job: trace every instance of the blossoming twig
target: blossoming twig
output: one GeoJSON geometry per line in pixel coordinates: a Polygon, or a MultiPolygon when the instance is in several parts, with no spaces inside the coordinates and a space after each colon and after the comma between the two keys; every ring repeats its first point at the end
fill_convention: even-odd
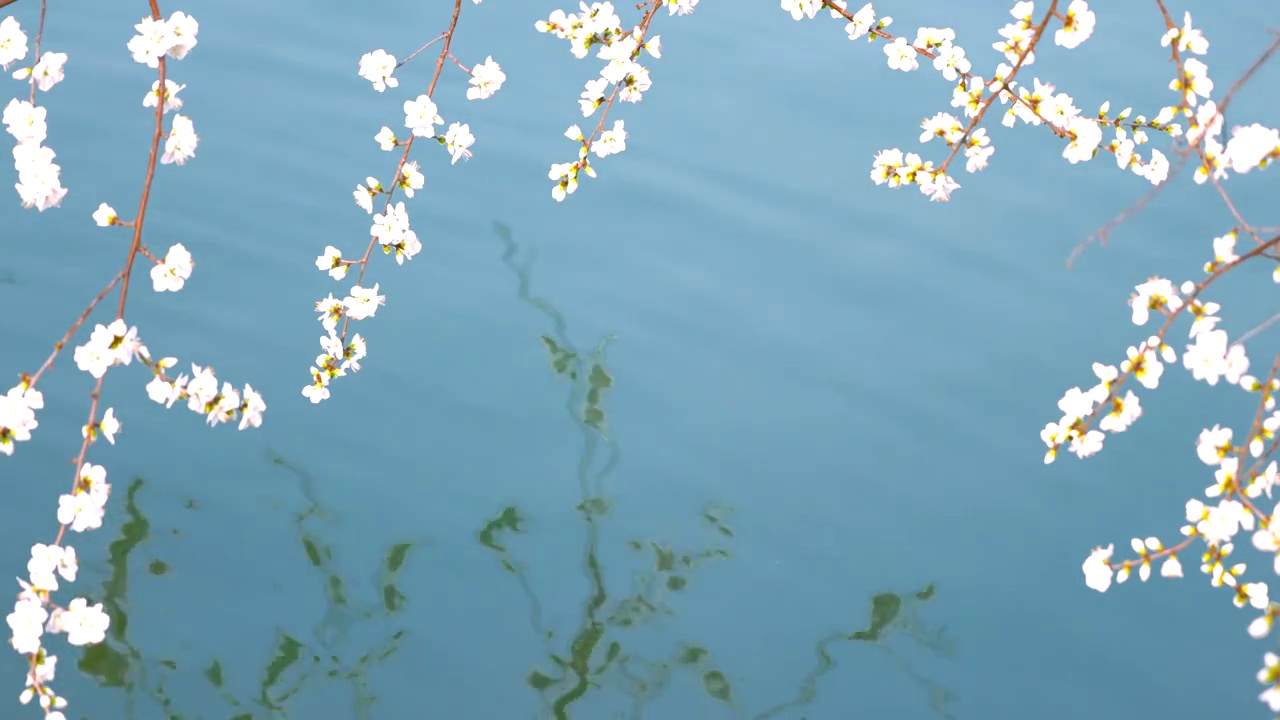
{"type": "MultiPolygon", "coordinates": [[[[48,653],[41,640],[45,632],[65,632],[71,645],[101,643],[110,622],[101,604],[89,605],[85,598],[76,598],[65,608],[54,603],[50,594],[59,588],[57,577],[73,583],[79,567],[74,548],[63,545],[68,530],[79,532],[100,527],[110,491],[104,467],[87,463],[88,448],[101,437],[113,444],[121,426],[110,407],[98,418],[101,393],[108,369],[137,359],[151,368],[155,377],[147,389],[153,400],[170,404],[184,398],[213,424],[241,416],[240,428],[260,425],[265,404],[248,384],[242,396],[225,383],[220,392],[212,372],[193,365],[194,379],[168,379],[163,372],[177,361],[167,357],[154,362],[132,328],[123,323],[135,261],[139,254],[157,263],[150,272],[157,291],[178,290],[191,272],[191,257],[180,244],[172,246],[161,262],[141,242],[157,162],[181,164],[193,156],[197,141],[190,119],[175,114],[162,158],[159,145],[164,137],[164,114],[183,105],[176,95],[182,88],[166,78],[167,57],[181,58],[196,44],[197,22],[180,12],[163,21],[156,0],[148,0],[150,12],[136,27],[140,34],[127,43],[136,61],[156,68],[158,77],[142,106],[155,106],[155,122],[137,218],[123,222],[105,202],[92,216],[97,225],[131,227],[132,237],[123,267],[87,306],[34,374],[21,373],[21,383],[0,398],[0,452],[11,455],[17,442],[28,440],[36,426],[35,411],[43,408],[43,396],[37,386],[54,361],[105,298],[119,285],[120,291],[114,319],[109,326],[97,325],[88,342],[75,349],[75,364],[95,377],[80,447],[74,461],[74,479],[70,492],[59,499],[57,536],[51,544],[33,545],[27,580],[18,580],[22,590],[7,621],[13,633],[11,645],[28,659],[27,688],[19,698],[24,704],[36,696],[48,720],[62,720],[66,702],[48,686],[54,678],[57,657],[48,653]]],[[[66,192],[57,180],[59,168],[50,162],[54,153],[41,145],[46,135],[44,108],[35,106],[35,90],[47,91],[62,80],[65,55],[38,52],[45,20],[42,2],[40,31],[36,34],[36,63],[15,74],[31,80],[32,102],[13,100],[5,109],[3,121],[8,131],[19,140],[15,155],[19,171],[18,189],[24,204],[42,210],[57,205],[66,192]]],[[[26,37],[13,17],[0,22],[0,63],[26,56],[26,37]]]]}
{"type": "Polygon", "coordinates": [[[56,357],[92,313],[97,306],[111,291],[124,276],[124,270],[116,274],[103,290],[90,302],[64,335],[55,345],[54,349],[33,375],[28,375],[24,373],[21,377],[22,383],[28,388],[34,388],[45,371],[51,368],[56,357]]]}

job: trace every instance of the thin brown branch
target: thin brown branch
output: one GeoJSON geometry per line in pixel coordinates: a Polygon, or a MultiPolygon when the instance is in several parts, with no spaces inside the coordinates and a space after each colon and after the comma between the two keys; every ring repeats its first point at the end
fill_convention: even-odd
{"type": "MultiPolygon", "coordinates": [[[[124,269],[117,275],[89,306],[74,324],[62,341],[57,344],[54,352],[38,370],[31,383],[50,367],[54,358],[75,332],[87,319],[96,305],[105,297],[119,280],[123,280],[116,319],[123,317],[134,260],[141,249],[141,233],[151,185],[154,177],[160,139],[163,133],[164,98],[160,96],[156,111],[156,125],[151,144],[148,171],[142,194],[138,216],[134,224],[134,235],[124,269]]],[[[80,482],[80,474],[89,446],[95,441],[97,434],[95,426],[102,388],[106,377],[105,373],[97,378],[90,396],[91,403],[80,449],[74,461],[72,492],[80,482]]],[[[32,687],[43,696],[44,689],[37,673],[38,653],[28,656],[29,667],[28,680],[32,687]]],[[[165,57],[161,55],[158,65],[159,87],[162,92],[165,85],[165,57]]],[[[69,525],[61,522],[53,545],[60,546],[69,525]]],[[[148,0],[154,20],[161,20],[161,14],[156,0],[148,0]]],[[[44,4],[42,0],[42,26],[44,4]]]]}
{"type": "Polygon", "coordinates": [[[460,68],[469,75],[474,75],[473,71],[465,65],[455,56],[451,53],[447,56],[460,68]]]}
{"type": "MultiPolygon", "coordinates": [[[[455,0],[455,5],[448,29],[439,36],[415,51],[414,55],[443,38],[444,42],[436,61],[435,71],[426,93],[427,97],[432,97],[442,72],[445,61],[451,55],[450,50],[462,7],[462,0],[455,0]]],[[[406,142],[394,176],[397,180],[401,177],[414,143],[419,136],[411,134],[406,142]]],[[[355,285],[360,287],[368,267],[368,261],[377,243],[377,237],[372,237],[363,257],[359,262],[361,267],[355,285]]],[[[390,208],[398,182],[392,182],[390,187],[386,189],[386,199],[384,207],[384,213],[390,208]]],[[[346,316],[344,320],[341,337],[345,344],[350,323],[350,317],[346,316]]]]}
{"type": "MultiPolygon", "coordinates": [[[[613,107],[625,83],[619,82],[614,85],[614,89],[609,98],[604,103],[604,107],[597,125],[591,134],[582,141],[587,152],[597,137],[603,133],[609,113],[613,107]]],[[[640,29],[640,34],[636,39],[637,45],[631,56],[633,61],[638,58],[645,41],[650,25],[656,13],[661,6],[660,0],[651,0],[646,13],[637,27],[640,29]]],[[[643,8],[646,3],[641,3],[636,9],[643,8]]],[[[582,163],[587,163],[585,154],[582,163]]]]}
{"type": "Polygon", "coordinates": [[[1267,410],[1267,401],[1277,374],[1280,369],[1280,355],[1278,353],[1262,386],[1262,390],[1255,416],[1246,438],[1247,442],[1237,449],[1240,459],[1233,481],[1241,501],[1266,527],[1269,514],[1258,509],[1239,485],[1239,478],[1243,476],[1253,479],[1276,446],[1274,441],[1268,452],[1262,453],[1248,470],[1244,468],[1248,462],[1247,452],[1254,439],[1262,436],[1263,420],[1267,410]]]}
{"type": "Polygon", "coordinates": [[[54,349],[34,374],[29,377],[24,375],[22,379],[27,383],[28,387],[34,387],[44,373],[51,368],[57,356],[88,318],[96,307],[114,288],[124,275],[123,271],[115,276],[109,283],[88,305],[78,318],[73,323],[63,337],[55,345],[54,349]]]}
{"type": "MultiPolygon", "coordinates": [[[[1222,264],[1202,281],[1196,285],[1194,291],[1183,298],[1183,304],[1189,306],[1206,290],[1220,278],[1243,263],[1260,256],[1280,244],[1280,234],[1269,239],[1258,247],[1240,255],[1233,261],[1222,264]]],[[[1121,397],[1120,391],[1125,382],[1134,375],[1140,364],[1135,362],[1129,369],[1122,372],[1110,383],[1107,397],[1095,407],[1089,415],[1079,420],[1080,426],[1085,429],[1092,427],[1093,422],[1099,418],[1103,411],[1111,407],[1113,398],[1121,397]]],[[[1182,313],[1176,311],[1165,313],[1165,319],[1153,337],[1162,342],[1173,323],[1182,313]]],[[[1056,452],[1063,445],[1054,445],[1051,451],[1056,452]]]]}
{"type": "Polygon", "coordinates": [[[37,31],[34,41],[32,64],[32,71],[30,74],[30,98],[29,102],[34,106],[36,103],[36,94],[37,88],[34,67],[39,61],[40,57],[40,47],[42,39],[45,22],[47,7],[47,0],[41,0],[41,6],[37,31]]]}
{"type": "MultiPolygon", "coordinates": [[[[122,318],[125,310],[133,265],[140,247],[145,215],[148,206],[149,196],[155,173],[160,142],[163,136],[163,122],[166,104],[162,94],[156,105],[155,121],[146,176],[139,205],[138,214],[133,226],[134,231],[132,241],[123,272],[123,281],[117,313],[117,318],[122,318]]],[[[166,59],[162,54],[158,62],[158,87],[160,93],[164,93],[166,74],[166,59]]],[[[158,21],[162,19],[156,0],[150,0],[153,18],[158,21]]]]}
{"type": "Polygon", "coordinates": [[[1242,344],[1247,341],[1278,321],[1280,321],[1280,313],[1276,313],[1266,320],[1240,336],[1233,344],[1242,344]]]}
{"type": "Polygon", "coordinates": [[[1191,154],[1187,153],[1181,155],[1177,165],[1172,168],[1168,176],[1164,182],[1151,188],[1141,199],[1110,219],[1101,227],[1092,233],[1072,250],[1066,262],[1066,266],[1069,271],[1088,245],[1096,243],[1106,247],[1111,232],[1140,212],[1157,196],[1162,192],[1185,166],[1191,154]]]}
{"type": "MultiPolygon", "coordinates": [[[[991,95],[954,145],[948,158],[937,170],[944,173],[958,152],[978,126],[989,105],[1003,91],[1007,90],[1010,102],[1024,107],[1060,138],[1068,138],[1069,132],[1045,118],[1029,99],[1014,92],[1012,80],[1022,66],[1025,57],[1035,52],[1049,21],[1052,17],[1063,18],[1057,10],[1057,0],[1053,0],[1051,7],[1025,51],[1021,53],[1012,72],[991,95]]],[[[834,0],[823,0],[823,6],[851,23],[855,16],[846,8],[835,4],[834,0]]],[[[870,27],[867,34],[889,41],[895,40],[896,36],[877,27],[870,27]]],[[[958,76],[966,82],[978,80],[985,89],[995,85],[995,80],[987,84],[970,72],[958,72],[958,76]]],[[[917,54],[930,59],[937,59],[937,55],[926,48],[913,47],[917,54]]],[[[1108,121],[1097,119],[1100,125],[1124,125],[1122,120],[1108,121]]],[[[1135,129],[1140,126],[1136,123],[1132,123],[1135,129]]],[[[641,3],[637,8],[643,7],[646,3],[641,3]]]]}
{"type": "Polygon", "coordinates": [[[1280,30],[1272,29],[1268,31],[1273,35],[1274,39],[1271,45],[1263,51],[1250,67],[1234,82],[1228,90],[1218,108],[1219,114],[1225,115],[1227,107],[1236,94],[1253,76],[1261,67],[1267,63],[1280,48],[1280,30]]]}
{"type": "Polygon", "coordinates": [[[429,41],[402,60],[397,63],[395,67],[397,69],[405,65],[412,60],[419,54],[428,48],[433,44],[446,37],[447,34],[443,33],[430,41],[429,41]]]}
{"type": "MultiPolygon", "coordinates": [[[[1053,0],[1040,24],[1035,29],[1033,35],[1024,51],[1019,54],[1017,61],[1007,76],[1002,81],[1002,89],[991,93],[985,100],[959,140],[955,143],[949,156],[939,168],[939,173],[945,173],[951,163],[972,133],[980,124],[986,113],[1000,94],[1001,90],[1007,89],[1012,96],[1017,97],[1012,88],[1012,82],[1024,64],[1027,57],[1036,50],[1040,40],[1053,17],[1057,7],[1057,0],[1053,0]]],[[[1047,125],[1057,133],[1062,131],[1046,121],[1047,125]]]]}
{"type": "MultiPolygon", "coordinates": [[[[1095,243],[1106,246],[1111,232],[1143,210],[1147,204],[1163,191],[1168,184],[1185,166],[1190,157],[1197,155],[1208,167],[1208,159],[1199,144],[1176,147],[1174,151],[1179,157],[1179,162],[1170,172],[1166,181],[1148,191],[1141,199],[1112,218],[1073,249],[1065,264],[1069,270],[1088,245],[1095,243]]],[[[1271,29],[1274,40],[1254,61],[1230,87],[1218,105],[1218,115],[1224,118],[1227,107],[1240,89],[1280,50],[1280,31],[1271,29]]],[[[1267,228],[1255,228],[1244,220],[1218,181],[1213,179],[1213,184],[1236,220],[1258,243],[1262,242],[1257,232],[1268,232],[1267,228]]],[[[1172,59],[1177,64],[1179,76],[1185,84],[1185,72],[1176,41],[1171,48],[1172,59]]],[[[1176,27],[1163,2],[1156,1],[1168,29],[1176,27]]]]}

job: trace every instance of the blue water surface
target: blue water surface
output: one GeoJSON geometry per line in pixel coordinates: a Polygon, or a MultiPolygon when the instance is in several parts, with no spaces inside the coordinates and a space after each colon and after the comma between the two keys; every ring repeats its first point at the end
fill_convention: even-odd
{"type": "MultiPolygon", "coordinates": [[[[70,718],[604,718],[707,719],[1264,717],[1253,675],[1267,646],[1244,633],[1252,611],[1237,610],[1184,559],[1189,576],[1097,593],[1085,587],[1079,566],[1093,546],[1148,535],[1175,538],[1186,500],[1212,481],[1192,449],[1200,428],[1252,417],[1243,394],[1197,386],[1175,368],[1160,392],[1141,392],[1145,417],[1097,458],[1043,466],[1039,432],[1067,387],[1092,384],[1091,361],[1117,362],[1145,334],[1128,320],[1131,287],[1154,274],[1193,278],[1233,220],[1215,194],[1184,176],[1067,271],[1071,249],[1150,188],[1108,159],[1070,166],[1048,131],[991,125],[993,164],[943,204],[869,182],[870,159],[883,147],[915,149],[920,119],[949,108],[950,86],[933,72],[892,72],[879,45],[852,43],[828,16],[796,24],[771,0],[704,0],[692,16],[655,19],[664,48],[643,103],[617,108],[629,145],[563,204],[552,202],[546,168],[575,157],[564,127],[582,121],[575,99],[599,67],[532,26],[558,6],[549,0],[465,2],[452,51],[469,66],[492,54],[509,78],[492,100],[465,101],[466,75],[448,65],[435,95],[446,120],[470,123],[476,156],[452,166],[442,148],[421,143],[426,186],[408,205],[425,249],[404,267],[377,256],[371,273],[388,303],[359,327],[371,348],[362,373],[335,382],[332,399],[314,407],[300,393],[320,345],[314,302],[347,291],[313,266],[327,244],[362,253],[370,219],[351,203],[351,190],[369,174],[387,181],[396,161],[372,141],[431,80],[432,50],[398,72],[400,87],[378,95],[355,73],[360,55],[378,47],[402,57],[446,28],[453,4],[190,0],[179,8],[200,20],[199,46],[170,68],[201,138],[194,160],[158,171],[143,240],[158,251],[180,241],[196,256],[196,272],[182,293],[157,295],[140,275],[126,314],[154,353],[214,367],[222,380],[255,386],[269,403],[263,428],[241,433],[147,401],[145,369],[110,373],[102,397],[124,424],[116,445],[94,444],[88,458],[107,467],[114,488],[104,529],[72,538],[83,564],[74,590],[106,605],[114,621],[106,644],[82,652],[53,641],[70,718]]],[[[142,183],[153,114],[139,103],[155,76],[124,49],[146,2],[50,3],[43,48],[69,53],[66,80],[46,95],[50,139],[70,193],[57,210],[21,210],[14,194],[0,202],[0,376],[33,370],[127,254],[128,232],[94,227],[89,215],[103,201],[132,217],[142,183]]],[[[34,439],[0,462],[0,567],[22,575],[30,544],[52,538],[57,497],[69,487],[92,382],[65,354],[42,385],[47,403],[34,439]]],[[[1047,46],[1024,76],[1056,83],[1089,112],[1106,100],[1152,115],[1171,100],[1162,18],[1153,3],[1099,3],[1096,35],[1075,52],[1047,46]]],[[[1224,87],[1246,70],[1280,21],[1280,5],[1184,2],[1209,39],[1211,76],[1224,87]]],[[[986,76],[1009,4],[924,1],[876,5],[900,30],[949,25],[986,76]]],[[[1264,274],[1217,293],[1235,335],[1275,312],[1264,274]]],[[[1229,123],[1276,122],[1280,68],[1267,67],[1233,103],[1229,123]]],[[[1228,181],[1239,208],[1260,224],[1275,198],[1274,177],[1257,173],[1228,181]]],[[[13,693],[3,717],[20,717],[21,657],[0,653],[0,685],[13,693]]],[[[39,2],[22,0],[5,9],[33,30],[39,2]]],[[[1259,366],[1278,345],[1264,333],[1249,344],[1259,366]]]]}

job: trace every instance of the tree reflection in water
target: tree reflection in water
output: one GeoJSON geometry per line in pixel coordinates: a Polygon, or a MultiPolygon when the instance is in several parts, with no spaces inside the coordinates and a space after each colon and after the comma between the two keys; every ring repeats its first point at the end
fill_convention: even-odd
{"type": "MultiPolygon", "coordinates": [[[[341,717],[367,719],[376,700],[366,674],[397,651],[405,635],[405,629],[393,629],[371,647],[358,644],[351,630],[392,624],[405,606],[406,598],[396,582],[416,544],[397,543],[385,550],[373,581],[374,601],[355,601],[349,595],[346,582],[336,565],[334,546],[324,537],[328,515],[315,497],[313,478],[305,471],[273,453],[271,461],[294,476],[308,505],[293,518],[302,555],[322,577],[327,609],[306,641],[278,627],[273,648],[259,672],[255,689],[245,692],[231,689],[246,686],[227,677],[251,670],[250,662],[224,663],[217,658],[202,668],[203,677],[227,704],[231,720],[287,717],[286,704],[316,682],[340,682],[351,686],[352,709],[341,717]]],[[[149,698],[163,709],[165,717],[175,720],[185,717],[169,691],[169,676],[179,673],[190,674],[194,669],[169,658],[150,663],[129,636],[128,598],[130,557],[151,534],[151,523],[137,502],[145,481],[138,479],[129,486],[125,499],[125,519],[118,538],[109,545],[109,573],[103,587],[102,603],[112,619],[106,642],[85,648],[77,664],[81,671],[100,685],[125,691],[125,718],[155,717],[155,713],[139,709],[139,700],[149,698]]],[[[147,567],[152,574],[161,575],[169,570],[164,561],[152,560],[147,567]]],[[[188,501],[187,508],[195,510],[195,501],[188,501]]]]}
{"type": "MultiPolygon", "coordinates": [[[[737,717],[798,718],[816,700],[820,681],[837,667],[837,645],[875,647],[924,690],[931,706],[942,717],[951,718],[956,696],[915,669],[903,653],[902,642],[909,642],[934,655],[948,658],[955,652],[943,629],[920,619],[920,608],[936,596],[933,584],[909,593],[883,592],[874,596],[855,629],[833,633],[815,643],[815,663],[800,680],[794,697],[754,715],[739,706],[731,680],[706,647],[678,642],[657,660],[627,648],[636,628],[675,613],[673,604],[705,563],[731,558],[727,545],[734,537],[728,506],[710,505],[699,518],[710,539],[703,547],[683,548],[654,540],[633,540],[627,546],[645,565],[624,595],[607,587],[600,552],[600,531],[611,510],[604,486],[619,460],[619,448],[609,429],[605,400],[615,381],[606,364],[607,336],[585,352],[571,342],[564,316],[551,304],[530,294],[528,261],[517,265],[519,249],[506,226],[494,225],[504,245],[503,262],[518,278],[520,299],[548,318],[552,330],[541,338],[553,372],[567,384],[566,409],[582,436],[576,472],[581,498],[576,508],[583,527],[582,565],[589,587],[574,628],[563,635],[544,626],[541,603],[530,579],[530,568],[516,558],[508,544],[524,530],[525,516],[511,505],[481,525],[478,541],[498,558],[503,569],[515,578],[530,607],[531,623],[544,645],[545,660],[524,679],[541,700],[542,716],[562,720],[587,712],[581,703],[592,694],[601,702],[610,687],[622,693],[631,718],[644,718],[646,706],[662,695],[677,674],[691,672],[706,695],[737,717]]],[[[318,683],[340,682],[352,688],[352,708],[340,717],[369,718],[376,700],[366,676],[371,669],[396,653],[406,633],[395,625],[407,602],[396,581],[417,544],[392,544],[382,555],[369,600],[353,600],[325,531],[329,516],[318,501],[310,473],[274,453],[269,461],[295,479],[307,506],[293,516],[301,555],[321,577],[326,609],[306,640],[278,628],[272,650],[257,671],[256,688],[244,692],[251,663],[212,661],[200,668],[206,681],[225,702],[231,720],[288,717],[288,702],[318,683]],[[361,644],[356,637],[380,636],[373,644],[361,644]]],[[[195,668],[168,658],[150,662],[130,637],[129,587],[131,555],[151,536],[151,523],[138,502],[145,483],[137,478],[125,492],[125,520],[109,549],[108,572],[100,597],[112,620],[106,642],[82,650],[77,667],[101,686],[125,691],[125,718],[156,717],[155,711],[139,709],[140,700],[149,699],[173,720],[185,717],[169,691],[174,674],[191,675],[195,668]]],[[[167,563],[153,558],[146,567],[154,576],[168,573],[167,563]]]]}
{"type": "MultiPolygon", "coordinates": [[[[571,707],[594,690],[603,690],[611,680],[630,698],[630,717],[643,719],[645,707],[665,690],[675,672],[695,672],[706,695],[738,711],[732,684],[705,647],[678,643],[664,660],[647,660],[625,648],[626,631],[663,614],[675,614],[668,599],[684,590],[695,571],[707,561],[730,558],[730,550],[717,544],[698,549],[678,549],[656,541],[630,541],[631,550],[651,556],[646,570],[639,574],[631,592],[619,596],[608,591],[602,570],[599,544],[600,528],[611,508],[605,493],[606,480],[619,461],[618,444],[609,432],[604,398],[615,382],[604,361],[612,336],[603,337],[590,351],[583,352],[570,340],[566,319],[550,302],[532,295],[529,278],[531,259],[519,260],[520,250],[507,226],[495,222],[493,231],[504,244],[503,262],[517,277],[519,298],[549,319],[552,332],[542,336],[552,371],[569,385],[565,408],[582,435],[582,448],[576,471],[582,497],[576,508],[583,522],[583,568],[590,587],[577,626],[564,642],[557,642],[557,633],[543,626],[541,602],[534,591],[527,565],[514,559],[506,537],[523,533],[524,519],[518,507],[508,506],[478,530],[479,542],[498,556],[502,567],[516,579],[531,608],[532,626],[545,643],[546,661],[527,675],[526,682],[542,698],[544,718],[569,719],[571,707]]],[[[873,596],[865,629],[834,633],[816,642],[817,664],[802,678],[795,697],[754,716],[759,720],[773,719],[790,710],[801,710],[816,699],[819,680],[837,666],[832,649],[842,643],[872,645],[891,657],[897,668],[925,689],[931,707],[942,717],[951,718],[955,695],[916,671],[892,643],[899,636],[937,655],[950,656],[954,651],[942,628],[920,621],[917,608],[934,597],[937,588],[930,585],[908,595],[886,592],[873,596]]],[[[708,506],[701,515],[703,523],[717,540],[727,542],[735,533],[725,522],[731,511],[725,506],[708,506]]]]}

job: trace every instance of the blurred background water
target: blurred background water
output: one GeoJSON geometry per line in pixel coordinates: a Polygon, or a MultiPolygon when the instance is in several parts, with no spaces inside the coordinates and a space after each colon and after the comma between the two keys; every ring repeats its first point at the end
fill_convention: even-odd
{"type": "MultiPolygon", "coordinates": [[[[1184,502],[1212,480],[1192,451],[1200,427],[1251,418],[1244,394],[1197,387],[1178,369],[1159,392],[1141,392],[1146,417],[1096,459],[1043,466],[1039,432],[1066,387],[1092,384],[1091,361],[1117,362],[1141,336],[1124,306],[1133,285],[1156,273],[1192,278],[1232,219],[1211,192],[1183,178],[1068,271],[1071,248],[1148,189],[1107,159],[1072,167],[1045,131],[993,127],[994,163],[943,205],[871,185],[866,174],[878,148],[914,148],[920,119],[949,108],[950,86],[931,72],[890,72],[880,47],[849,43],[835,20],[794,23],[771,0],[703,1],[693,16],[655,20],[665,50],[643,103],[614,111],[630,132],[627,148],[563,205],[550,200],[547,166],[573,157],[562,130],[580,119],[575,98],[599,67],[532,29],[555,2],[465,2],[454,51],[469,66],[492,54],[509,79],[491,101],[466,102],[464,74],[447,67],[436,97],[446,120],[470,123],[476,157],[451,167],[441,148],[419,151],[428,185],[408,206],[425,250],[404,267],[374,258],[387,306],[361,325],[371,356],[318,407],[299,395],[321,331],[311,305],[337,286],[312,264],[328,243],[353,254],[365,244],[369,219],[350,202],[355,183],[395,168],[371,137],[430,81],[429,54],[398,72],[401,88],[378,95],[355,72],[360,54],[381,47],[401,57],[444,29],[453,3],[189,2],[177,7],[200,20],[199,46],[171,70],[202,139],[193,162],[159,170],[144,239],[157,250],[182,241],[196,257],[197,272],[182,293],[158,297],[142,282],[127,314],[153,352],[216,367],[219,378],[260,389],[269,405],[262,430],[208,429],[195,414],[151,405],[136,367],[112,372],[103,398],[125,425],[117,443],[91,449],[115,486],[104,529],[72,538],[83,561],[76,591],[106,603],[113,620],[108,643],[82,652],[61,646],[57,686],[75,718],[1002,718],[1263,717],[1253,675],[1267,646],[1244,634],[1251,611],[1237,610],[1184,560],[1189,577],[1095,593],[1084,586],[1079,566],[1093,545],[1178,532],[1184,502]]],[[[124,49],[146,3],[50,3],[44,49],[69,53],[66,81],[43,97],[69,196],[56,211],[21,211],[12,193],[0,205],[0,376],[32,370],[125,256],[127,233],[93,227],[89,215],[103,201],[130,215],[142,180],[152,112],[139,104],[154,76],[124,49]]],[[[34,440],[0,463],[0,566],[20,575],[31,543],[52,538],[57,495],[67,489],[91,380],[64,357],[43,387],[47,404],[34,440]]],[[[1026,76],[1059,83],[1087,111],[1107,100],[1152,115],[1169,100],[1159,12],[1149,2],[1100,7],[1096,35],[1078,51],[1045,50],[1026,76]]],[[[1210,75],[1223,87],[1246,69],[1280,19],[1274,3],[1185,3],[1210,41],[1210,75]]],[[[899,28],[951,25],[985,76],[1006,3],[877,5],[899,28]]],[[[1275,301],[1262,270],[1216,294],[1236,335],[1273,313],[1275,301]]],[[[1280,69],[1268,67],[1235,102],[1228,123],[1276,122],[1280,69]]],[[[1243,212],[1264,224],[1276,181],[1258,173],[1228,183],[1243,212]]],[[[19,717],[22,659],[0,653],[0,682],[13,693],[3,717],[19,717]]],[[[24,0],[6,9],[33,31],[39,4],[24,0]]],[[[1274,332],[1249,342],[1260,365],[1275,351],[1274,332]]]]}

